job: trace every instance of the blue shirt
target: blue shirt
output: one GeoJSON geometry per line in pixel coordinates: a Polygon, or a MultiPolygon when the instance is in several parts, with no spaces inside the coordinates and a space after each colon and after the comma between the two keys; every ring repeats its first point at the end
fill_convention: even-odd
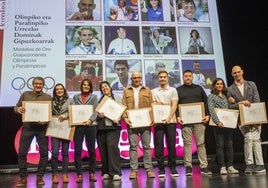
{"type": "Polygon", "coordinates": [[[148,9],[147,16],[147,21],[163,21],[163,8],[161,7],[159,7],[155,10],[154,10],[151,8],[146,8],[148,9]]]}

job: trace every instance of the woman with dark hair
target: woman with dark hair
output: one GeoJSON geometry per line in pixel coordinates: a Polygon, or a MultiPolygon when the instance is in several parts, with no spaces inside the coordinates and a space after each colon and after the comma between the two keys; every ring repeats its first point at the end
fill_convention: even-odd
{"type": "MultiPolygon", "coordinates": [[[[113,120],[106,118],[104,113],[100,112],[98,113],[97,122],[97,141],[100,152],[102,164],[102,173],[103,179],[108,179],[112,178],[115,182],[121,180],[121,172],[120,155],[120,151],[118,145],[120,137],[121,126],[117,120],[113,120]]],[[[100,89],[102,96],[99,101],[99,103],[103,100],[104,96],[107,96],[111,98],[116,101],[121,103],[122,99],[117,96],[113,94],[112,89],[109,82],[103,80],[100,84],[100,89]]]]}
{"type": "MultiPolygon", "coordinates": [[[[62,177],[63,183],[67,183],[69,182],[67,173],[68,173],[69,158],[68,154],[69,150],[69,145],[70,141],[69,140],[53,137],[52,138],[52,153],[51,162],[52,178],[52,182],[53,184],[57,184],[59,183],[58,176],[58,159],[60,147],[60,143],[61,144],[62,164],[62,177]]],[[[55,85],[53,92],[52,111],[52,115],[57,118],[59,122],[68,121],[69,116],[68,109],[69,105],[73,104],[73,100],[69,97],[67,92],[63,84],[59,83],[55,85]]]]}
{"type": "MultiPolygon", "coordinates": [[[[164,21],[162,2],[161,0],[145,0],[148,2],[146,3],[147,7],[143,7],[142,12],[146,14],[146,20],[143,21],[164,21]]],[[[143,1],[140,2],[143,3],[143,1]]]]}
{"type": "Polygon", "coordinates": [[[77,126],[76,127],[74,135],[74,152],[75,156],[74,157],[75,167],[77,175],[77,178],[76,182],[78,183],[82,183],[83,181],[82,170],[82,161],[81,156],[82,150],[82,146],[85,136],[86,145],[88,150],[89,160],[88,158],[89,168],[89,180],[92,182],[96,182],[97,180],[94,175],[95,174],[96,160],[95,148],[96,132],[97,132],[96,128],[96,124],[92,123],[96,120],[97,114],[95,110],[98,103],[97,97],[93,92],[93,88],[91,80],[87,79],[83,79],[80,87],[81,93],[79,94],[74,95],[73,99],[75,105],[93,105],[93,113],[88,120],[77,126]]]}
{"type": "Polygon", "coordinates": [[[213,128],[216,141],[216,156],[217,162],[220,168],[220,173],[221,175],[232,174],[237,174],[240,172],[234,168],[233,165],[233,139],[234,129],[225,127],[225,125],[219,119],[215,111],[215,108],[219,108],[226,109],[228,108],[228,101],[226,96],[227,90],[226,86],[223,79],[221,78],[216,78],[213,82],[211,86],[211,93],[208,97],[207,102],[208,100],[208,106],[211,118],[215,122],[216,126],[214,127],[213,128]]]}
{"type": "Polygon", "coordinates": [[[186,54],[208,54],[208,52],[206,52],[204,48],[205,48],[205,44],[198,31],[199,30],[193,29],[192,29],[190,33],[190,38],[188,44],[188,52],[187,50],[186,54]]]}

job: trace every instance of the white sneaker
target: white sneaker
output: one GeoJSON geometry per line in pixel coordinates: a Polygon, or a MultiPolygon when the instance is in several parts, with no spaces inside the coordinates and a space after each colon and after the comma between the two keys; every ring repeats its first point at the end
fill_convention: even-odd
{"type": "Polygon", "coordinates": [[[120,181],[121,180],[121,176],[117,175],[114,175],[113,177],[113,181],[120,181]]]}
{"type": "Polygon", "coordinates": [[[239,174],[239,171],[237,170],[232,166],[230,166],[230,168],[229,166],[227,170],[228,174],[239,174]]]}
{"type": "MultiPolygon", "coordinates": [[[[227,175],[227,171],[225,166],[223,167],[221,167],[220,172],[221,175],[227,175]]],[[[229,169],[229,168],[228,167],[228,169],[229,169]]]]}
{"type": "Polygon", "coordinates": [[[110,178],[109,174],[103,174],[103,179],[106,180],[110,179],[110,178]]]}

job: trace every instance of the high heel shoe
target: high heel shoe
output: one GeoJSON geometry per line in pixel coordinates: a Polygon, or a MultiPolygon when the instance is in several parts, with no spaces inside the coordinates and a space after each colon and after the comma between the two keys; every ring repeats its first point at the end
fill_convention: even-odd
{"type": "Polygon", "coordinates": [[[96,182],[97,180],[92,172],[89,176],[90,183],[91,182],[96,182]]]}

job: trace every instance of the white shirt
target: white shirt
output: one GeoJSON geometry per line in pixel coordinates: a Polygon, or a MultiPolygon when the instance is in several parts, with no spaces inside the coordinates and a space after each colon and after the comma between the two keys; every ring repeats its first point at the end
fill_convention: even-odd
{"type": "Polygon", "coordinates": [[[134,42],[131,40],[126,38],[124,39],[118,38],[113,40],[112,40],[109,45],[107,52],[107,54],[137,54],[137,51],[134,42]]]}
{"type": "Polygon", "coordinates": [[[153,101],[158,102],[160,102],[164,104],[171,104],[172,101],[177,100],[178,100],[178,96],[177,92],[175,88],[168,85],[165,89],[161,88],[160,86],[158,87],[153,89],[152,92],[153,101]]]}
{"type": "Polygon", "coordinates": [[[90,47],[85,47],[82,43],[78,46],[76,46],[71,49],[68,53],[69,54],[87,54],[85,55],[90,54],[101,54],[101,50],[97,49],[99,48],[93,47],[95,49],[90,49],[90,47]]]}

